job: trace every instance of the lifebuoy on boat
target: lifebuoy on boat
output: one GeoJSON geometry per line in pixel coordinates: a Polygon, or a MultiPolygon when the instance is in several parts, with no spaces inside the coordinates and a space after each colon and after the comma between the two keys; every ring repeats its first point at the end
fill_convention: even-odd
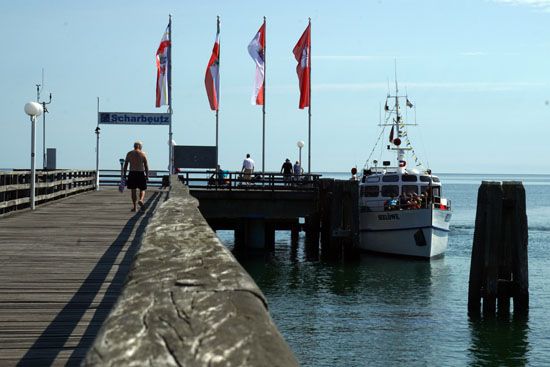
{"type": "Polygon", "coordinates": [[[400,161],[399,162],[399,167],[405,167],[406,165],[406,161],[402,160],[400,161]]]}

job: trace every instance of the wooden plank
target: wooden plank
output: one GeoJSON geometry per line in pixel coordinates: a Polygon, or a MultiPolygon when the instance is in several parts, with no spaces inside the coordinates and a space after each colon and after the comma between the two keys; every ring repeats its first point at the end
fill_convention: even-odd
{"type": "Polygon", "coordinates": [[[141,213],[130,213],[131,204],[128,193],[121,195],[115,188],[72,197],[38,207],[36,211],[21,212],[0,219],[0,261],[3,265],[0,269],[0,365],[78,365],[118,296],[147,222],[152,215],[160,194],[149,195],[148,211],[141,213]]]}

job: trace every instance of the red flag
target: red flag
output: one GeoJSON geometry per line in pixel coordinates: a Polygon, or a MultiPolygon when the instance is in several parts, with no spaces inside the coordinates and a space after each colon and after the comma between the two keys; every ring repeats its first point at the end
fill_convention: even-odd
{"type": "Polygon", "coordinates": [[[156,53],[157,76],[156,91],[156,100],[155,107],[161,107],[161,105],[167,105],[170,103],[170,99],[168,87],[170,75],[169,74],[169,67],[171,60],[169,60],[169,48],[171,47],[170,32],[170,24],[164,33],[156,53]]]}
{"type": "Polygon", "coordinates": [[[213,47],[212,54],[209,60],[206,70],[205,78],[205,82],[206,90],[211,110],[218,110],[219,98],[219,58],[220,54],[219,33],[219,19],[218,21],[218,28],[215,43],[213,47]]]}
{"type": "Polygon", "coordinates": [[[310,55],[311,51],[311,23],[310,23],[293,49],[293,53],[298,63],[296,70],[298,75],[300,92],[299,108],[302,109],[310,105],[310,79],[311,59],[310,55]]]}

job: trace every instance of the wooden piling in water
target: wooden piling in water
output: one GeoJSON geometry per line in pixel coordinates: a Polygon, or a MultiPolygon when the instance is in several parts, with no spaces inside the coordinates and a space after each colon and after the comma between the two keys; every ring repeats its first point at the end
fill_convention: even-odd
{"type": "Polygon", "coordinates": [[[352,259],[358,250],[359,234],[358,181],[322,179],[320,185],[320,191],[319,195],[320,201],[321,241],[322,253],[322,257],[326,260],[352,259]]]}
{"type": "Polygon", "coordinates": [[[468,296],[468,313],[474,317],[480,314],[481,299],[483,299],[483,316],[493,316],[497,310],[497,300],[499,314],[508,314],[510,307],[510,297],[514,298],[514,315],[526,314],[528,309],[528,280],[527,247],[528,240],[527,221],[525,202],[525,192],[521,182],[489,182],[484,181],[478,191],[478,196],[475,228],[472,252],[468,296]]]}

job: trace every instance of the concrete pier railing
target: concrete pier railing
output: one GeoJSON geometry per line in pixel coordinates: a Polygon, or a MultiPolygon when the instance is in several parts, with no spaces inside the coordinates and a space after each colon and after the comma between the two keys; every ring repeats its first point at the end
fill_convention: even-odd
{"type": "Polygon", "coordinates": [[[266,299],[250,277],[218,239],[198,210],[198,203],[175,177],[171,177],[173,185],[166,200],[157,211],[147,228],[120,297],[101,329],[82,365],[89,366],[149,365],[154,366],[298,366],[296,359],[269,316],[266,299]]]}

